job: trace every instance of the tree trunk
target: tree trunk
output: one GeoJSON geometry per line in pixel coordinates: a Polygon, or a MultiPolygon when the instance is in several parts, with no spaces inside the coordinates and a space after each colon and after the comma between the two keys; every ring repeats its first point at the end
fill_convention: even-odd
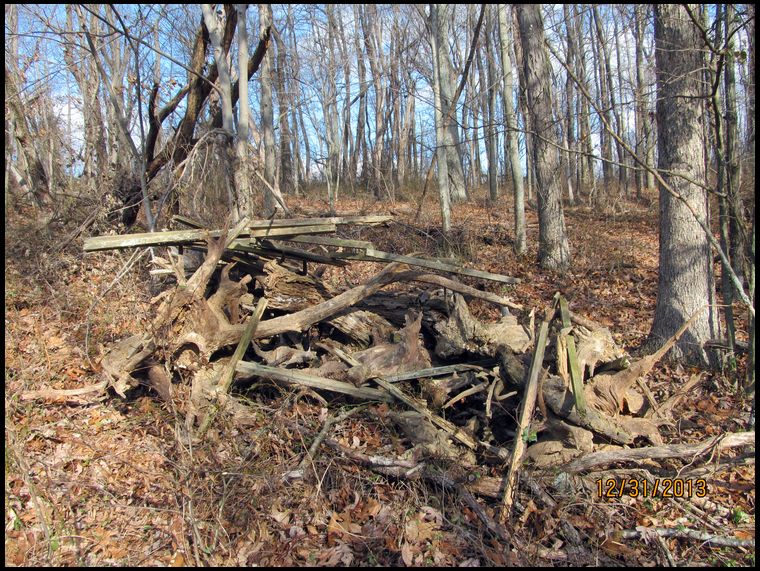
{"type": "Polygon", "coordinates": [[[551,93],[551,69],[544,42],[544,31],[540,5],[517,5],[516,9],[520,31],[528,101],[528,114],[531,118],[535,135],[533,139],[533,155],[535,163],[539,217],[539,262],[542,268],[560,271],[566,270],[570,264],[570,255],[561,201],[561,190],[559,185],[560,165],[557,149],[557,139],[552,112],[551,93]]]}
{"type": "Polygon", "coordinates": [[[737,99],[736,92],[734,44],[735,18],[735,5],[726,3],[723,8],[725,12],[724,24],[726,35],[726,55],[724,80],[726,113],[725,118],[726,183],[727,199],[729,214],[729,232],[730,240],[728,253],[734,270],[739,278],[743,279],[745,266],[746,228],[744,224],[744,216],[739,193],[741,172],[739,154],[737,99]]]}
{"type": "Polygon", "coordinates": [[[229,67],[227,61],[227,55],[224,50],[222,44],[222,30],[214,10],[210,4],[201,4],[202,8],[205,26],[208,31],[211,42],[214,52],[214,56],[219,76],[219,88],[221,93],[222,127],[232,135],[234,132],[234,124],[232,110],[231,83],[229,67]]]}
{"type": "MultiPolygon", "coordinates": [[[[580,97],[579,99],[582,112],[580,115],[580,136],[584,153],[585,167],[585,177],[583,181],[586,184],[589,198],[596,197],[597,193],[596,176],[591,132],[590,117],[591,117],[589,100],[585,97],[580,97]]],[[[578,66],[576,74],[581,80],[584,89],[589,93],[591,92],[586,75],[586,51],[583,44],[583,33],[577,34],[578,40],[578,66]]],[[[582,33],[583,27],[583,16],[577,4],[573,8],[575,17],[582,33]]]]}
{"type": "MultiPolygon", "coordinates": [[[[646,155],[646,138],[645,134],[646,116],[646,105],[644,100],[645,92],[644,71],[643,67],[644,61],[644,49],[643,45],[644,35],[643,31],[644,27],[643,14],[644,7],[640,5],[634,5],[634,27],[636,79],[635,104],[635,143],[634,148],[637,155],[643,159],[646,155]]],[[[646,184],[646,176],[644,171],[638,169],[635,181],[637,199],[641,199],[642,191],[646,184]]]]}
{"type": "Polygon", "coordinates": [[[487,10],[485,34],[487,79],[487,91],[488,99],[487,103],[488,121],[486,132],[486,142],[489,166],[488,174],[489,186],[489,200],[494,203],[498,197],[498,163],[496,149],[496,119],[495,115],[496,99],[496,77],[494,57],[495,51],[493,44],[492,31],[494,27],[494,20],[490,6],[487,10]]]}
{"type": "MultiPolygon", "coordinates": [[[[239,88],[238,111],[238,131],[235,145],[236,157],[234,163],[234,181],[238,199],[229,204],[236,222],[244,215],[250,216],[252,212],[252,196],[247,166],[248,160],[248,152],[249,122],[250,111],[248,93],[248,81],[242,80],[238,83],[239,88]]],[[[245,79],[249,56],[248,51],[247,4],[236,4],[235,8],[237,12],[238,24],[238,43],[239,77],[245,79]]]]}
{"type": "MultiPolygon", "coordinates": [[[[354,148],[354,152],[351,159],[351,168],[352,176],[366,182],[367,152],[365,140],[366,94],[368,87],[366,81],[366,70],[362,45],[359,38],[359,34],[355,32],[354,37],[357,62],[357,70],[359,85],[359,106],[357,116],[356,144],[354,148]],[[361,159],[362,176],[359,175],[358,168],[361,159]]],[[[362,21],[361,13],[362,9],[361,5],[353,4],[354,16],[354,21],[358,22],[362,21]]]]}
{"type": "Polygon", "coordinates": [[[499,5],[498,11],[500,38],[500,44],[504,77],[503,96],[505,124],[506,130],[505,137],[508,145],[510,170],[512,178],[514,197],[515,237],[514,250],[517,255],[523,255],[526,251],[525,210],[525,203],[522,167],[520,161],[518,134],[515,110],[513,106],[514,101],[512,59],[509,47],[511,40],[509,21],[506,15],[507,5],[499,5]]]}
{"type": "MultiPolygon", "coordinates": [[[[702,103],[701,75],[703,67],[701,37],[682,5],[655,5],[656,72],[658,91],[657,103],[658,151],[658,167],[665,181],[689,204],[699,217],[707,220],[707,197],[703,188],[680,177],[679,173],[697,182],[705,181],[701,127],[704,117],[702,103]]],[[[699,225],[684,203],[661,188],[660,193],[660,218],[659,271],[657,303],[648,345],[658,346],[673,335],[694,313],[715,302],[711,252],[707,238],[699,225]]],[[[703,349],[703,342],[715,336],[717,327],[714,305],[701,313],[671,351],[672,358],[702,365],[714,364],[703,349]]]]}
{"type": "MultiPolygon", "coordinates": [[[[262,62],[261,81],[261,119],[264,149],[264,178],[268,186],[264,191],[264,207],[263,216],[268,218],[283,210],[282,206],[283,202],[276,176],[276,150],[274,130],[272,81],[273,73],[273,53],[268,49],[262,62]]],[[[272,23],[272,15],[271,4],[259,4],[260,39],[264,37],[272,23]]]]}
{"type": "Polygon", "coordinates": [[[293,145],[289,121],[290,111],[292,105],[286,77],[287,73],[286,46],[278,30],[273,27],[273,32],[277,53],[276,85],[280,138],[279,144],[280,164],[280,189],[283,194],[293,193],[296,183],[294,178],[293,155],[292,149],[293,145]]]}
{"type": "MultiPolygon", "coordinates": [[[[433,33],[436,37],[438,69],[440,79],[439,86],[442,107],[441,111],[443,118],[447,117],[452,106],[457,105],[453,98],[456,83],[452,66],[449,55],[448,42],[450,36],[448,22],[448,4],[437,5],[438,15],[436,19],[437,28],[433,29],[433,33]]],[[[444,130],[443,152],[447,162],[447,168],[451,198],[454,202],[465,201],[467,196],[461,161],[456,112],[454,111],[444,130]]]]}
{"type": "MultiPolygon", "coordinates": [[[[566,101],[565,114],[565,141],[567,149],[565,156],[565,178],[567,182],[568,196],[568,205],[575,205],[575,195],[573,191],[573,182],[577,161],[575,150],[575,118],[573,114],[574,92],[574,83],[569,73],[567,74],[565,87],[566,101]]],[[[563,16],[565,20],[567,35],[566,41],[567,49],[566,61],[569,69],[573,69],[575,62],[575,23],[570,14],[570,10],[568,4],[563,4],[563,16]]]]}
{"type": "MultiPolygon", "coordinates": [[[[610,62],[606,47],[606,43],[597,6],[593,6],[592,13],[595,27],[597,42],[592,42],[595,56],[595,62],[593,66],[598,79],[600,101],[600,105],[603,111],[604,120],[607,125],[612,125],[611,112],[610,86],[607,81],[608,74],[604,73],[610,62]]],[[[610,195],[612,176],[612,154],[611,137],[602,125],[600,131],[600,142],[602,159],[603,179],[603,185],[604,191],[597,195],[597,204],[610,195]]]]}
{"type": "Polygon", "coordinates": [[[628,171],[626,166],[627,160],[627,156],[624,152],[622,143],[627,137],[627,129],[624,125],[623,115],[624,111],[623,102],[623,92],[622,69],[620,50],[620,36],[618,27],[618,23],[613,10],[613,22],[614,26],[613,31],[615,41],[616,71],[617,87],[615,87],[611,71],[611,63],[608,57],[606,61],[608,80],[610,87],[610,98],[613,114],[615,119],[616,129],[620,139],[616,139],[616,143],[618,166],[619,195],[629,197],[628,186],[628,171]],[[616,99],[615,92],[617,91],[619,99],[616,99]]]}
{"type": "Polygon", "coordinates": [[[442,229],[445,235],[450,231],[450,198],[448,168],[445,152],[444,142],[446,138],[443,126],[443,121],[445,116],[441,96],[441,78],[440,69],[441,65],[439,60],[440,48],[438,44],[440,39],[438,34],[440,13],[437,5],[430,4],[430,18],[431,40],[433,60],[433,81],[436,134],[436,150],[438,181],[442,219],[442,229]]]}

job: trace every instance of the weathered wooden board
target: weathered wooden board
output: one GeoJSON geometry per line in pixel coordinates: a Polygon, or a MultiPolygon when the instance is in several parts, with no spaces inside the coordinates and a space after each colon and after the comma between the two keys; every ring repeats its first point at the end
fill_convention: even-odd
{"type": "MultiPolygon", "coordinates": [[[[376,225],[391,221],[394,216],[386,215],[368,215],[364,216],[321,217],[278,219],[268,219],[252,220],[248,226],[253,229],[262,229],[280,227],[290,227],[305,226],[319,224],[330,224],[343,225],[347,224],[364,225],[376,225]]],[[[174,215],[173,219],[192,228],[202,228],[203,224],[186,216],[174,215]]]]}
{"type": "Polygon", "coordinates": [[[512,284],[520,283],[521,279],[468,268],[438,260],[418,258],[390,253],[374,249],[368,249],[363,253],[335,253],[331,255],[338,258],[365,261],[386,262],[390,261],[404,263],[409,265],[421,267],[495,281],[512,284]]]}
{"type": "Polygon", "coordinates": [[[340,247],[344,247],[362,250],[374,249],[373,243],[366,241],[346,239],[327,236],[315,235],[297,235],[283,238],[282,240],[292,242],[340,247]]]}
{"type": "MultiPolygon", "coordinates": [[[[222,230],[191,229],[193,230],[186,230],[146,233],[139,233],[126,235],[104,236],[85,238],[84,247],[84,252],[135,247],[160,246],[186,244],[207,239],[209,237],[217,238],[221,236],[222,230]]],[[[279,227],[245,230],[239,235],[253,238],[260,237],[271,237],[296,235],[304,233],[328,233],[336,231],[336,224],[326,223],[317,225],[289,227],[279,227]]]]}
{"type": "Polygon", "coordinates": [[[251,375],[278,381],[346,394],[356,398],[374,401],[391,401],[391,396],[381,390],[363,387],[357,387],[352,384],[310,374],[294,369],[285,369],[267,366],[252,362],[241,361],[236,364],[236,371],[247,375],[251,375]]]}

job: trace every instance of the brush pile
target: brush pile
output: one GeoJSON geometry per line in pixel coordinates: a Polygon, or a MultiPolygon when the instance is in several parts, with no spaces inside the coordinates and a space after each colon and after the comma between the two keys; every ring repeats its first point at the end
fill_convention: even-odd
{"type": "MultiPolygon", "coordinates": [[[[478,465],[508,465],[506,486],[497,478],[483,478],[467,486],[476,494],[502,498],[506,511],[511,504],[516,471],[527,458],[537,468],[565,465],[604,446],[620,449],[642,436],[655,445],[662,445],[652,395],[640,395],[635,386],[669,347],[634,364],[614,342],[609,330],[571,312],[559,292],[541,316],[502,297],[435,273],[431,269],[512,284],[520,280],[462,267],[451,262],[380,252],[371,243],[326,236],[341,225],[388,223],[388,217],[343,218],[242,222],[233,229],[183,231],[88,239],[85,250],[156,245],[180,247],[166,259],[157,258],[162,273],[173,273],[176,283],[153,299],[157,309],[149,330],[116,343],[101,359],[104,383],[122,396],[142,383],[185,414],[186,439],[203,438],[220,412],[245,425],[246,404],[234,394],[254,384],[292,385],[327,405],[376,402],[413,446],[410,459],[368,456],[343,448],[343,454],[380,472],[400,477],[429,477],[444,485],[462,486],[460,479],[424,470],[425,459],[448,460],[460,467],[463,479],[478,465]],[[320,271],[309,272],[308,264],[344,265],[353,259],[391,262],[362,285],[341,292],[320,279],[320,271]],[[502,317],[497,323],[484,323],[472,315],[466,299],[478,298],[500,306],[502,317]],[[203,250],[204,259],[191,275],[186,275],[183,249],[203,250]],[[404,285],[389,291],[382,289],[394,283],[404,285]]],[[[304,459],[314,454],[321,443],[340,447],[327,437],[328,423],[304,459]]],[[[482,509],[478,514],[494,533],[504,532],[482,509]]],[[[295,469],[287,477],[302,477],[303,470],[295,469]]]]}

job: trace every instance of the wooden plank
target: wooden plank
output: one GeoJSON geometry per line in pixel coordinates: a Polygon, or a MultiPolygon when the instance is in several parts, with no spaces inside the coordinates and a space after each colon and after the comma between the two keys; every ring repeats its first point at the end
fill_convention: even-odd
{"type": "Polygon", "coordinates": [[[230,245],[228,249],[243,253],[275,259],[283,256],[312,262],[338,266],[344,266],[348,264],[345,261],[295,248],[291,248],[286,246],[272,247],[271,248],[251,246],[247,240],[237,240],[230,245]]]}
{"type": "Polygon", "coordinates": [[[368,215],[364,216],[323,217],[299,218],[262,220],[253,220],[249,226],[250,228],[261,229],[283,227],[293,227],[326,224],[344,225],[348,224],[359,225],[377,225],[393,220],[393,216],[389,215],[368,215]]]}
{"type": "MultiPolygon", "coordinates": [[[[571,384],[577,411],[582,418],[586,413],[586,407],[585,396],[583,386],[583,371],[580,370],[576,348],[575,341],[572,335],[567,335],[566,341],[567,345],[567,356],[570,370],[571,384]]],[[[559,300],[560,314],[563,328],[571,328],[571,323],[570,315],[567,299],[560,295],[559,300]]]]}
{"type": "Polygon", "coordinates": [[[426,368],[421,370],[393,375],[385,375],[384,379],[392,383],[414,379],[439,376],[457,372],[472,370],[478,371],[483,369],[483,365],[492,365],[496,362],[492,359],[485,361],[480,361],[470,364],[457,364],[426,368]]]}
{"type": "Polygon", "coordinates": [[[292,236],[307,233],[328,233],[335,232],[337,228],[336,224],[332,223],[326,223],[322,224],[316,224],[305,226],[283,226],[260,228],[251,228],[248,233],[252,241],[257,238],[263,238],[285,236],[292,236]]]}
{"type": "Polygon", "coordinates": [[[339,238],[327,236],[313,235],[297,235],[284,238],[281,240],[292,242],[340,247],[344,247],[363,250],[375,248],[372,242],[339,238]]]}
{"type": "Polygon", "coordinates": [[[539,330],[528,379],[526,383],[520,411],[511,459],[505,479],[505,486],[500,513],[500,521],[504,522],[510,512],[513,500],[516,475],[519,468],[529,435],[527,432],[530,425],[538,393],[539,380],[543,367],[543,359],[547,342],[549,327],[555,314],[559,294],[555,294],[551,308],[547,311],[539,330]]]}
{"type": "MultiPolygon", "coordinates": [[[[92,237],[85,239],[84,252],[137,247],[176,245],[202,241],[210,237],[217,238],[221,236],[223,230],[190,229],[192,230],[185,230],[110,236],[104,236],[92,237]]],[[[336,230],[335,224],[322,224],[293,229],[288,227],[251,230],[244,230],[240,232],[240,236],[262,237],[275,236],[285,236],[299,234],[304,232],[313,233],[330,233],[336,230]]]]}
{"type": "Polygon", "coordinates": [[[267,366],[252,362],[240,361],[236,367],[236,371],[244,374],[257,376],[268,379],[346,394],[364,400],[392,402],[391,397],[386,392],[372,388],[356,387],[352,384],[305,373],[294,369],[285,369],[267,366]]]}
{"type": "Polygon", "coordinates": [[[367,249],[364,254],[344,253],[334,253],[333,256],[344,259],[379,262],[393,261],[415,266],[453,273],[505,283],[514,284],[522,282],[519,278],[516,278],[468,268],[439,261],[389,253],[374,249],[367,249]]]}
{"type": "MultiPolygon", "coordinates": [[[[392,215],[366,215],[364,216],[321,217],[278,219],[264,219],[254,220],[250,222],[249,227],[255,229],[260,229],[286,227],[292,227],[325,224],[330,224],[343,225],[347,224],[366,225],[377,225],[394,220],[392,215]]],[[[190,227],[198,229],[203,228],[203,224],[197,221],[187,217],[174,214],[173,219],[190,227]]]]}
{"type": "Polygon", "coordinates": [[[204,240],[209,237],[217,238],[221,236],[222,230],[193,229],[189,230],[172,231],[109,236],[86,237],[83,248],[85,252],[136,247],[159,246],[181,244],[204,240]]]}

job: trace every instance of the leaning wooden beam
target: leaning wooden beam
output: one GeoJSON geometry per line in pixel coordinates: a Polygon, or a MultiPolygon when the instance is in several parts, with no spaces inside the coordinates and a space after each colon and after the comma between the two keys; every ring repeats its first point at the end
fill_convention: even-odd
{"type": "Polygon", "coordinates": [[[415,281],[437,285],[450,290],[460,293],[466,297],[482,299],[498,305],[509,307],[519,310],[523,310],[523,306],[515,303],[499,295],[490,292],[482,291],[457,281],[439,275],[427,274],[419,274],[411,279],[415,281]]]}
{"type": "MultiPolygon", "coordinates": [[[[83,246],[84,252],[136,247],[161,246],[184,244],[204,240],[208,238],[219,238],[224,230],[191,229],[193,230],[184,230],[111,236],[102,236],[86,238],[83,246]]],[[[295,228],[289,227],[264,228],[251,230],[247,229],[241,232],[239,236],[264,237],[297,235],[304,233],[330,233],[336,230],[335,224],[326,223],[322,224],[295,228]]]]}
{"type": "Polygon", "coordinates": [[[306,226],[286,226],[266,228],[250,228],[248,234],[253,242],[256,238],[281,237],[292,236],[311,233],[315,234],[320,233],[327,233],[336,232],[337,226],[333,223],[318,223],[306,226]]]}
{"type": "Polygon", "coordinates": [[[501,507],[499,521],[504,522],[509,515],[513,501],[514,488],[517,470],[521,462],[527,437],[525,433],[529,427],[538,394],[539,377],[543,369],[542,364],[547,341],[549,326],[555,314],[559,295],[555,295],[553,303],[547,313],[540,327],[535,348],[531,367],[522,402],[510,465],[506,476],[504,494],[501,507]]]}
{"type": "Polygon", "coordinates": [[[393,220],[393,216],[389,215],[368,215],[364,216],[321,217],[262,220],[253,220],[250,225],[251,228],[266,228],[306,226],[315,224],[358,225],[377,225],[393,220]]]}
{"type": "MultiPolygon", "coordinates": [[[[274,259],[282,257],[294,258],[311,262],[337,266],[344,266],[348,264],[345,261],[295,248],[284,246],[260,247],[250,245],[246,239],[241,240],[237,240],[230,245],[229,249],[238,252],[271,258],[274,259]]],[[[264,244],[269,243],[266,240],[264,244]]]]}
{"type": "Polygon", "coordinates": [[[395,254],[373,249],[367,249],[365,253],[336,253],[332,256],[353,260],[378,262],[387,261],[405,263],[409,265],[421,267],[495,281],[505,283],[515,284],[521,282],[520,278],[516,278],[468,268],[435,260],[419,258],[408,256],[395,254]]]}
{"type": "Polygon", "coordinates": [[[346,394],[356,398],[373,401],[382,401],[389,402],[393,400],[386,392],[376,389],[363,387],[357,387],[352,384],[305,373],[299,370],[271,367],[252,362],[240,361],[236,367],[236,371],[247,375],[256,376],[273,380],[346,394]]]}
{"type": "MultiPolygon", "coordinates": [[[[566,353],[570,371],[571,382],[576,408],[580,416],[585,416],[586,412],[586,404],[583,385],[583,371],[580,370],[574,338],[569,334],[566,339],[566,353]]],[[[570,313],[568,307],[568,303],[564,296],[559,296],[560,314],[563,328],[567,329],[571,326],[570,313]]]]}
{"type": "MultiPolygon", "coordinates": [[[[251,339],[269,302],[266,298],[262,297],[259,300],[253,314],[250,318],[236,349],[232,357],[223,370],[217,384],[217,390],[221,393],[225,394],[228,392],[233,380],[236,366],[240,361],[251,343],[251,339]]],[[[215,404],[207,415],[200,427],[197,435],[202,438],[213,421],[219,409],[218,403],[215,404]]]]}

